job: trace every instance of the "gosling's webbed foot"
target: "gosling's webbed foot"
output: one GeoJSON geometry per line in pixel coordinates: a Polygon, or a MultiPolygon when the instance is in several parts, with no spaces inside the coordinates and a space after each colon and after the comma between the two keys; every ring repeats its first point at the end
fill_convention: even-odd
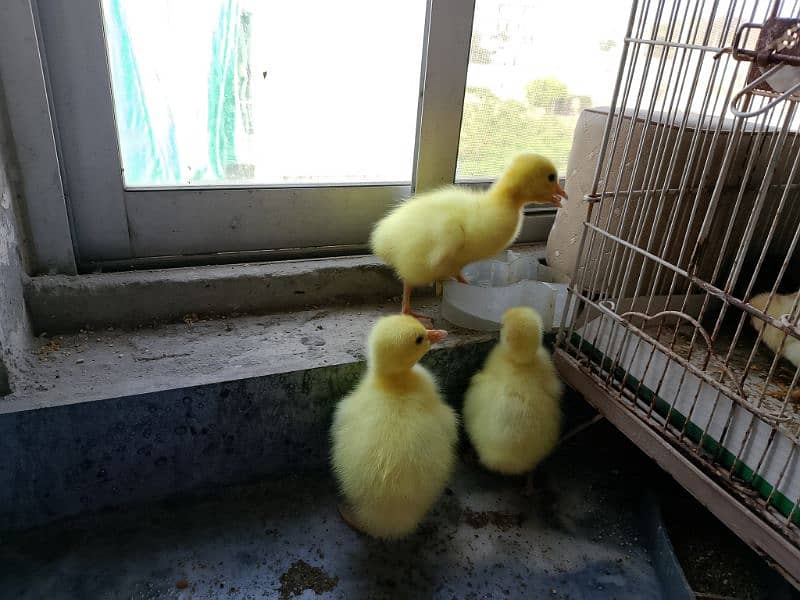
{"type": "Polygon", "coordinates": [[[458,282],[464,284],[469,284],[469,282],[460,271],[456,277],[455,277],[458,282]]]}

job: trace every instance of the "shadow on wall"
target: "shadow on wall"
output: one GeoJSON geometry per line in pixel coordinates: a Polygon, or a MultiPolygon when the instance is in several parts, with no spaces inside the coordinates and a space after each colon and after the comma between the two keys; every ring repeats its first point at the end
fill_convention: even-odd
{"type": "Polygon", "coordinates": [[[18,219],[18,179],[3,90],[0,87],[0,397],[12,390],[14,379],[24,372],[26,363],[30,358],[33,338],[24,299],[23,287],[26,271],[22,231],[18,219]]]}

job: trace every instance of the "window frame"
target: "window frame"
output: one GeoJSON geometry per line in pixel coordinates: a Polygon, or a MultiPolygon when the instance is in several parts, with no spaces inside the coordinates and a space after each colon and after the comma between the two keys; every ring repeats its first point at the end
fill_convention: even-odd
{"type": "MultiPolygon", "coordinates": [[[[53,184],[24,186],[37,270],[70,273],[78,271],[276,258],[365,253],[371,227],[390,207],[411,194],[454,182],[470,52],[475,0],[428,0],[424,32],[412,182],[374,184],[181,187],[128,189],[124,187],[100,0],[7,0],[0,12],[0,39],[10,32],[18,33],[0,44],[0,74],[5,90],[23,181],[49,181],[53,184]],[[14,85],[21,77],[30,84],[21,88],[14,85]]],[[[544,241],[556,214],[553,209],[528,208],[519,241],[544,241]]]]}

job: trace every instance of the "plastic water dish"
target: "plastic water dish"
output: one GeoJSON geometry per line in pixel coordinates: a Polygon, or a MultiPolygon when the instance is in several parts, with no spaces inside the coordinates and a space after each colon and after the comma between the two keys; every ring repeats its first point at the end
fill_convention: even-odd
{"type": "Polygon", "coordinates": [[[464,328],[488,331],[500,330],[502,316],[507,309],[518,306],[528,306],[537,310],[542,317],[544,330],[548,330],[560,324],[567,299],[567,284],[554,270],[542,264],[534,257],[522,256],[512,251],[508,251],[494,258],[469,265],[462,271],[469,284],[464,284],[454,281],[445,282],[443,290],[442,315],[453,324],[464,328]]]}

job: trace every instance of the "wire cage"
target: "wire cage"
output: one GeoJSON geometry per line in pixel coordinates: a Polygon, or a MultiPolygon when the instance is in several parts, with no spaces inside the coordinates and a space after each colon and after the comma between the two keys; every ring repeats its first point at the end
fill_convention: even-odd
{"type": "Polygon", "coordinates": [[[622,430],[753,547],[770,558],[796,585],[800,582],[800,248],[800,95],[800,1],[643,0],[633,2],[617,81],[599,149],[592,187],[585,195],[588,209],[570,288],[570,304],[560,328],[556,356],[561,373],[622,430]]]}

